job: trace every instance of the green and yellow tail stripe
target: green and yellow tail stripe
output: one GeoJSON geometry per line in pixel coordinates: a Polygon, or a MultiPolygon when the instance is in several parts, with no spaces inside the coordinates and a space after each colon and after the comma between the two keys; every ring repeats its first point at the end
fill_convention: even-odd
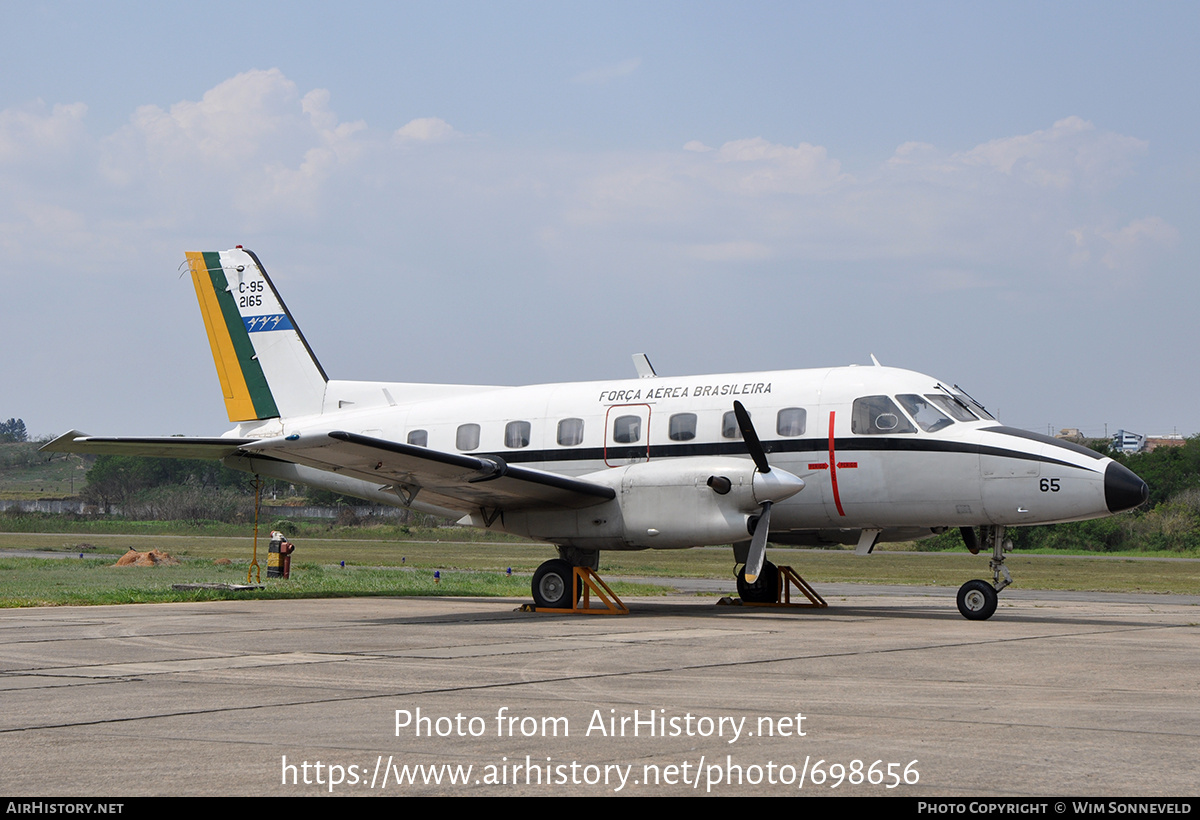
{"type": "Polygon", "coordinates": [[[279,412],[232,294],[217,252],[187,252],[187,258],[230,420],[234,422],[279,417],[279,412]]]}

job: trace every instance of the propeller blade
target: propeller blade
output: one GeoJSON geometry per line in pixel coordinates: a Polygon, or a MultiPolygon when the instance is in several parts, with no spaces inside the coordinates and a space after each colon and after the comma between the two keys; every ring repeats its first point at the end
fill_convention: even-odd
{"type": "Polygon", "coordinates": [[[762,511],[756,525],[747,557],[744,573],[745,580],[751,584],[755,583],[764,563],[767,540],[769,532],[770,514],[772,502],[767,501],[762,504],[762,511]]]}
{"type": "Polygon", "coordinates": [[[750,454],[759,472],[765,474],[771,471],[765,452],[753,426],[749,414],[741,403],[735,400],[734,405],[735,417],[750,454]]]}

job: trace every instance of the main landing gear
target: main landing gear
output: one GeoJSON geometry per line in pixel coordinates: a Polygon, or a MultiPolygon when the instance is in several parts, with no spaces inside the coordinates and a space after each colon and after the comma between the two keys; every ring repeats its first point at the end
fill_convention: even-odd
{"type": "Polygon", "coordinates": [[[628,614],[629,610],[596,572],[599,565],[599,552],[559,546],[559,559],[549,560],[540,565],[533,576],[531,587],[534,604],[532,608],[527,605],[522,607],[522,611],[545,611],[576,614],[628,614]],[[599,606],[592,606],[593,597],[599,606]]]}
{"type": "Polygon", "coordinates": [[[736,581],[738,594],[742,601],[748,603],[775,603],[778,599],[779,591],[779,569],[771,562],[764,559],[762,567],[754,583],[747,582],[745,578],[745,565],[738,571],[736,581]]]}
{"type": "MultiPolygon", "coordinates": [[[[1004,538],[1005,527],[1000,525],[982,527],[982,546],[993,549],[990,564],[993,574],[993,582],[989,583],[983,580],[971,580],[962,585],[958,591],[957,603],[960,613],[969,620],[986,620],[994,614],[998,605],[998,592],[1012,583],[1011,575],[1004,565],[1005,553],[1012,550],[1012,541],[1004,538]]],[[[976,546],[971,552],[977,552],[980,545],[973,544],[974,531],[968,535],[964,530],[964,540],[969,548],[976,546]]]]}
{"type": "Polygon", "coordinates": [[[545,562],[538,567],[532,579],[532,592],[535,604],[538,608],[571,609],[579,599],[582,589],[572,589],[574,576],[572,563],[561,559],[553,559],[545,562]]]}

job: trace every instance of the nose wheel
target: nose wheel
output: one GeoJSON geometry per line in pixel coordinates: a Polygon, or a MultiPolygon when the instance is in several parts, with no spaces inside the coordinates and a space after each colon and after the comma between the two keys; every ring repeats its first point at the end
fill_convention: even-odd
{"type": "Polygon", "coordinates": [[[982,580],[971,580],[962,585],[958,591],[957,600],[958,609],[963,616],[970,620],[986,620],[993,615],[998,605],[998,593],[992,585],[982,580]]]}
{"type": "MultiPolygon", "coordinates": [[[[998,605],[998,592],[1012,583],[1011,575],[1004,565],[1006,552],[1012,550],[1012,542],[1004,538],[1004,525],[983,527],[983,546],[992,548],[992,556],[990,563],[994,579],[992,583],[981,580],[968,581],[960,587],[957,597],[957,603],[960,613],[969,620],[988,620],[995,612],[998,605]]],[[[974,532],[969,539],[964,529],[964,539],[970,549],[974,540],[974,532]]],[[[977,546],[971,552],[979,552],[977,546]]]]}

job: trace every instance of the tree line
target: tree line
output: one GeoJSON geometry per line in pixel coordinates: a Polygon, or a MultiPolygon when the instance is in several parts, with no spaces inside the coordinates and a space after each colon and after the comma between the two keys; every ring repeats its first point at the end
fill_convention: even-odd
{"type": "Polygon", "coordinates": [[[24,421],[18,418],[11,418],[0,423],[0,443],[20,443],[28,441],[28,435],[24,421]]]}

